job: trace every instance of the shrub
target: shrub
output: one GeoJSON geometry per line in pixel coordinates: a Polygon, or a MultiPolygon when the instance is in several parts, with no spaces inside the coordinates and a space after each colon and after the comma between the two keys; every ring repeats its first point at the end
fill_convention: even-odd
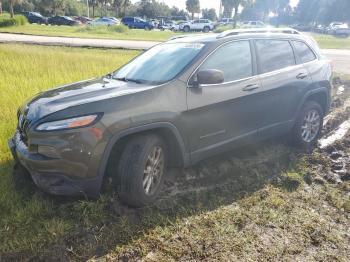
{"type": "Polygon", "coordinates": [[[229,30],[233,29],[233,27],[229,25],[225,25],[227,26],[219,26],[214,29],[214,33],[221,33],[227,30],[229,30]]]}
{"type": "Polygon", "coordinates": [[[110,26],[109,25],[108,30],[111,31],[119,33],[124,33],[128,31],[129,29],[128,27],[122,24],[118,24],[120,25],[116,25],[110,26]]]}
{"type": "Polygon", "coordinates": [[[22,15],[15,15],[14,18],[15,22],[16,20],[16,25],[24,25],[28,23],[28,21],[26,17],[22,15]]]}
{"type": "Polygon", "coordinates": [[[14,18],[0,18],[0,27],[5,27],[12,26],[16,25],[16,22],[14,18]]]}
{"type": "Polygon", "coordinates": [[[28,22],[27,21],[26,17],[25,17],[21,15],[17,15],[12,18],[8,17],[0,17],[0,27],[5,27],[19,25],[24,25],[28,22]]]}

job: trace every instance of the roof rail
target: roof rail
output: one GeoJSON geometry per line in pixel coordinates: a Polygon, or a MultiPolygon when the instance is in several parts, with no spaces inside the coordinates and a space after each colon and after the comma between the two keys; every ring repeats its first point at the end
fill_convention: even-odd
{"type": "Polygon", "coordinates": [[[262,33],[274,33],[293,34],[300,34],[300,32],[294,29],[290,28],[254,28],[250,29],[240,29],[228,30],[223,32],[217,36],[218,39],[221,38],[237,35],[243,34],[262,33]]]}
{"type": "Polygon", "coordinates": [[[209,34],[198,33],[196,34],[189,34],[174,36],[168,39],[168,41],[178,39],[189,37],[202,36],[211,35],[209,34]]]}

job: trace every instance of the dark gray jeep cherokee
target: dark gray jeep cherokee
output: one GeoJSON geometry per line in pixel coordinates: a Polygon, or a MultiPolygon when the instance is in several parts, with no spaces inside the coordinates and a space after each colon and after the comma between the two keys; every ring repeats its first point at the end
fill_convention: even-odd
{"type": "Polygon", "coordinates": [[[28,170],[37,186],[50,193],[60,195],[79,195],[98,196],[108,163],[116,163],[115,175],[118,194],[123,201],[132,206],[140,206],[152,203],[160,191],[166,168],[174,166],[188,166],[206,158],[244,144],[288,133],[298,146],[308,147],[317,141],[325,115],[329,112],[332,72],[330,64],[323,56],[313,40],[294,31],[252,32],[248,31],[229,31],[219,35],[180,37],[156,46],[145,52],[115,72],[104,77],[80,82],[54,89],[38,95],[18,109],[18,127],[9,144],[15,160],[28,170]],[[114,149],[122,152],[115,158],[114,149]]]}

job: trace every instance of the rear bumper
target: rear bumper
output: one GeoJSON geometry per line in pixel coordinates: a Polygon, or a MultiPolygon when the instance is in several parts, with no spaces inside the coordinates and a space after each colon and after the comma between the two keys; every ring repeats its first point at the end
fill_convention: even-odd
{"type": "MultiPolygon", "coordinates": [[[[54,166],[57,165],[57,160],[35,153],[30,152],[25,144],[21,141],[18,132],[8,142],[9,147],[15,161],[24,167],[30,174],[34,183],[45,192],[56,195],[77,196],[81,196],[98,197],[101,183],[100,178],[73,179],[63,174],[55,172],[50,172],[50,165],[54,166]]],[[[52,170],[56,170],[53,167],[52,170]]]]}

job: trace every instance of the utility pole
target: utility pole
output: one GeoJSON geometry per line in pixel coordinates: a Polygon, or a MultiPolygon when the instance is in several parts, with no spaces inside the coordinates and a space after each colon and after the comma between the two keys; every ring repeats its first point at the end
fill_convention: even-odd
{"type": "Polygon", "coordinates": [[[219,16],[219,19],[223,18],[222,17],[222,0],[218,0],[220,1],[219,16]]]}
{"type": "Polygon", "coordinates": [[[89,9],[89,0],[86,0],[87,10],[87,17],[90,18],[89,9]]]}

